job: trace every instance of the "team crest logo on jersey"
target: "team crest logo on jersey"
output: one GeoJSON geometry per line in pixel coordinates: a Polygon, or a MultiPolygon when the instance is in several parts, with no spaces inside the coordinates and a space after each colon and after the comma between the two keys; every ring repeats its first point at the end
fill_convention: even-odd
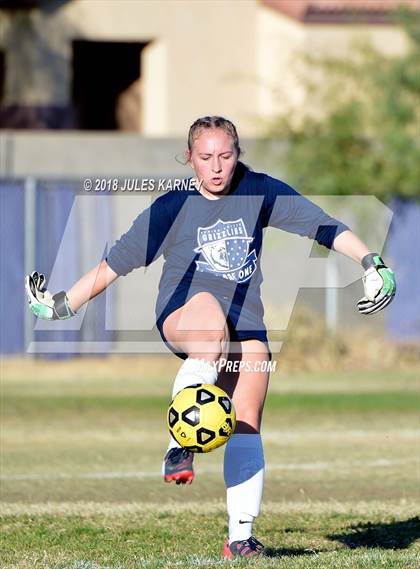
{"type": "Polygon", "coordinates": [[[201,254],[207,261],[196,261],[197,271],[210,272],[226,279],[235,281],[241,283],[247,281],[252,275],[256,268],[256,254],[254,249],[249,253],[249,247],[254,238],[248,237],[245,225],[242,219],[225,222],[219,219],[216,223],[208,227],[199,227],[197,231],[197,240],[198,246],[194,251],[201,254]]]}

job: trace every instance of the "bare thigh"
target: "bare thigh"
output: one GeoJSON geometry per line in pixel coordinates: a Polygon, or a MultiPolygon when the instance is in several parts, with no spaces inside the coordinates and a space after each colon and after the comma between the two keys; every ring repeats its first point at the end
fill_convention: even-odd
{"type": "Polygon", "coordinates": [[[255,339],[241,342],[242,354],[229,354],[228,361],[237,362],[236,367],[239,371],[234,372],[235,364],[230,367],[227,362],[224,370],[219,373],[217,384],[229,394],[233,401],[236,413],[237,425],[235,433],[258,433],[260,429],[262,416],[269,380],[269,371],[262,371],[258,369],[267,365],[261,362],[270,362],[268,350],[264,343],[255,339]]]}
{"type": "Polygon", "coordinates": [[[187,303],[170,314],[165,320],[163,326],[163,332],[168,342],[178,351],[185,353],[190,357],[201,358],[211,361],[217,361],[221,356],[225,357],[228,352],[229,338],[229,333],[225,315],[217,299],[208,292],[198,292],[187,303]]]}

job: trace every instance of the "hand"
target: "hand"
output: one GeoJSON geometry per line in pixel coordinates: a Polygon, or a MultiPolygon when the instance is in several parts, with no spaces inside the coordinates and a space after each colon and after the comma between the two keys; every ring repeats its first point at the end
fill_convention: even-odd
{"type": "Polygon", "coordinates": [[[70,308],[68,299],[66,293],[63,291],[53,295],[46,289],[45,284],[46,280],[44,275],[35,271],[25,277],[25,288],[31,310],[38,317],[47,320],[59,320],[67,319],[75,315],[75,312],[70,308]]]}
{"type": "Polygon", "coordinates": [[[363,281],[365,296],[359,300],[357,305],[360,313],[366,315],[370,315],[380,311],[388,305],[393,300],[396,290],[396,283],[393,271],[387,267],[381,257],[377,253],[372,253],[362,258],[362,265],[365,270],[363,281]]]}

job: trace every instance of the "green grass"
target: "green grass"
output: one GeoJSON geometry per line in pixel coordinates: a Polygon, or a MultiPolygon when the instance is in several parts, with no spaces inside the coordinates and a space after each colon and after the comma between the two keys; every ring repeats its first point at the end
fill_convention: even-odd
{"type": "MultiPolygon", "coordinates": [[[[77,515],[62,513],[58,515],[38,514],[4,515],[2,539],[8,551],[4,554],[2,567],[45,567],[64,568],[122,567],[126,568],[209,567],[229,566],[218,555],[226,533],[224,514],[217,508],[206,509],[197,504],[195,508],[168,511],[168,509],[142,512],[140,508],[129,513],[77,515]]],[[[313,505],[311,514],[307,509],[278,512],[264,512],[259,518],[257,527],[258,535],[269,545],[266,557],[252,563],[253,567],[313,568],[341,567],[354,567],[417,568],[420,561],[420,554],[413,544],[420,535],[420,522],[418,517],[379,513],[364,514],[350,509],[344,513],[323,510],[317,511],[317,505],[313,505]]],[[[235,563],[235,567],[247,564],[235,563]]]]}
{"type": "MultiPolygon", "coordinates": [[[[165,410],[170,400],[167,396],[108,396],[93,395],[65,396],[46,396],[42,394],[37,396],[12,395],[8,396],[3,406],[4,416],[20,414],[26,416],[47,413],[54,415],[68,413],[97,411],[106,413],[110,411],[117,412],[137,413],[140,411],[152,415],[159,411],[165,410]]],[[[307,410],[318,413],[346,411],[385,411],[398,412],[403,411],[416,413],[419,407],[419,400],[410,393],[390,392],[380,393],[315,393],[281,394],[277,393],[269,395],[266,405],[266,411],[291,411],[296,409],[302,412],[307,410]]]]}
{"type": "MultiPolygon", "coordinates": [[[[227,530],[222,471],[223,449],[196,458],[197,477],[191,488],[162,484],[159,466],[167,443],[165,415],[172,372],[147,371],[147,360],[136,376],[94,375],[90,378],[88,361],[81,376],[65,374],[65,366],[52,364],[49,375],[32,372],[25,363],[25,376],[2,374],[2,460],[0,569],[105,569],[223,567],[230,565],[220,560],[220,549],[227,530]]],[[[420,569],[419,480],[419,426],[418,377],[413,371],[380,373],[301,374],[289,377],[273,376],[265,412],[263,431],[267,468],[263,507],[254,532],[268,547],[270,556],[254,561],[251,567],[339,569],[353,568],[420,569]]]]}

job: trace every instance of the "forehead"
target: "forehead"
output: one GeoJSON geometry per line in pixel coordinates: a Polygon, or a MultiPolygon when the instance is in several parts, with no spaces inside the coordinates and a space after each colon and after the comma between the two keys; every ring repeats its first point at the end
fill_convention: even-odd
{"type": "Polygon", "coordinates": [[[219,128],[205,128],[197,133],[193,140],[194,149],[199,152],[227,151],[232,151],[234,148],[234,143],[231,135],[223,129],[219,128]]]}

